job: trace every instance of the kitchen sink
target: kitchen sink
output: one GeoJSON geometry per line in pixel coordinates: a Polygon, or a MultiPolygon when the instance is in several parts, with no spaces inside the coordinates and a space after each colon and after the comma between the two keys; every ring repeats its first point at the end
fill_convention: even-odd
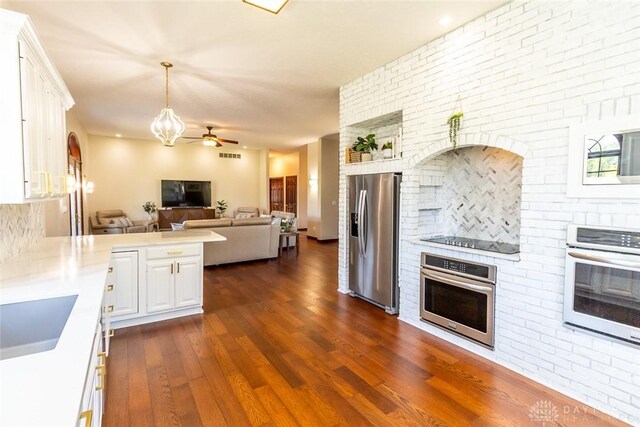
{"type": "Polygon", "coordinates": [[[0,305],[0,360],[8,359],[51,350],[55,348],[64,328],[73,307],[77,299],[77,295],[0,305]]]}

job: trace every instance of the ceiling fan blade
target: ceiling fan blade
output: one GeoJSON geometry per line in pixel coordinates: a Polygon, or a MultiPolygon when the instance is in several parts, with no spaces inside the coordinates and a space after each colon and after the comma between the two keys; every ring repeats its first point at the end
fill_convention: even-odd
{"type": "Polygon", "coordinates": [[[217,148],[222,147],[222,144],[218,141],[217,140],[216,145],[217,148]]]}
{"type": "Polygon", "coordinates": [[[235,144],[239,144],[239,142],[234,140],[230,140],[221,138],[217,138],[218,140],[218,141],[226,143],[235,144]]]}

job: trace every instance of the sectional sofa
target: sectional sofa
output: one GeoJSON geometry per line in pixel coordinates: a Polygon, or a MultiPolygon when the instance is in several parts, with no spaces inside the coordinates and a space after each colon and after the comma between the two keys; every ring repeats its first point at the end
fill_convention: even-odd
{"type": "Polygon", "coordinates": [[[222,242],[210,242],[204,244],[204,265],[206,266],[261,259],[276,258],[278,254],[278,249],[280,234],[280,218],[257,217],[234,219],[189,220],[184,222],[184,229],[208,229],[228,238],[222,242]]]}

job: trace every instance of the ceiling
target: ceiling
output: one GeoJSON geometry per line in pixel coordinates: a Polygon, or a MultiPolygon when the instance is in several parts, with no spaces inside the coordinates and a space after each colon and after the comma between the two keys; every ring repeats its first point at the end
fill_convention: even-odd
{"type": "Polygon", "coordinates": [[[237,0],[181,1],[5,1],[2,7],[30,15],[46,48],[67,84],[76,102],[74,110],[89,134],[154,139],[148,127],[164,105],[164,69],[159,63],[164,60],[174,63],[170,73],[170,105],[188,126],[184,136],[197,136],[206,132],[205,125],[212,124],[218,136],[239,141],[250,148],[292,149],[339,130],[339,86],[379,67],[502,4],[504,0],[447,1],[291,0],[277,16],[237,0]],[[444,14],[454,18],[448,26],[437,23],[444,14]]]}

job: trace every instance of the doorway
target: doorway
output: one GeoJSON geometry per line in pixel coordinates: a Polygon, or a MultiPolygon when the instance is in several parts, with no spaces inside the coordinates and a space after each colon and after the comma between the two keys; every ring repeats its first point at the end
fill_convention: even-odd
{"type": "Polygon", "coordinates": [[[84,221],[83,202],[82,192],[83,186],[82,159],[79,141],[77,135],[72,131],[68,137],[68,174],[74,177],[75,186],[69,194],[70,232],[72,236],[81,236],[84,234],[83,225],[84,221]]]}
{"type": "Polygon", "coordinates": [[[285,179],[285,191],[286,195],[285,202],[285,211],[296,214],[296,218],[297,216],[297,176],[287,176],[285,179]]]}
{"type": "Polygon", "coordinates": [[[270,178],[269,181],[270,207],[270,211],[282,211],[284,207],[284,178],[280,177],[281,178],[270,178]]]}

